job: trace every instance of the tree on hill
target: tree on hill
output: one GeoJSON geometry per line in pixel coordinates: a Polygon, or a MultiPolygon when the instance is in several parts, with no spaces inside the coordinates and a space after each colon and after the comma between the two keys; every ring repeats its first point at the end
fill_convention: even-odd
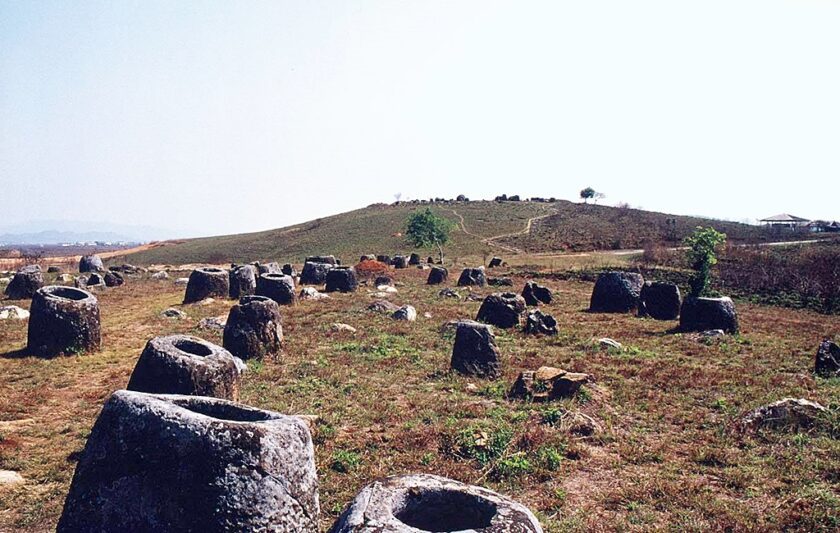
{"type": "Polygon", "coordinates": [[[430,208],[411,214],[407,222],[406,238],[412,245],[422,248],[437,248],[439,252],[439,258],[442,264],[443,258],[443,246],[449,242],[450,233],[454,227],[454,223],[449,220],[434,213],[430,208]]]}
{"type": "Polygon", "coordinates": [[[589,199],[593,199],[596,204],[599,199],[603,199],[607,196],[603,193],[595,191],[592,187],[588,187],[580,191],[580,196],[587,204],[589,199]]]}

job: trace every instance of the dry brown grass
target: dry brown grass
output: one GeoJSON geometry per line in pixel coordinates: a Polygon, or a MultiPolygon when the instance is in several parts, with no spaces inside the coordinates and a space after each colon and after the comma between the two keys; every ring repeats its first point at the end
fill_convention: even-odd
{"type": "MultiPolygon", "coordinates": [[[[546,280],[558,297],[547,310],[558,318],[560,336],[534,339],[518,331],[496,331],[505,360],[504,378],[495,382],[470,379],[447,372],[453,338],[441,334],[440,326],[449,319],[475,316],[480,304],[437,298],[438,287],[425,286],[426,271],[392,270],[400,291],[390,299],[418,307],[418,322],[411,324],[366,312],[370,289],[283,309],[287,347],[282,359],[249,364],[241,401],[285,413],[319,415],[315,436],[324,529],[363,485],[380,476],[423,470],[486,486],[513,496],[537,512],[547,531],[628,530],[829,530],[840,525],[840,443],[824,434],[766,435],[743,440],[729,430],[735,417],[754,406],[787,396],[805,397],[836,406],[840,401],[840,382],[812,377],[813,355],[820,338],[840,334],[837,318],[809,312],[738,303],[744,335],[705,345],[687,335],[667,334],[674,323],[586,312],[591,283],[546,280]],[[520,370],[546,364],[592,374],[596,381],[576,398],[549,405],[509,402],[503,395],[520,370]],[[591,437],[566,432],[558,421],[569,412],[581,412],[599,421],[605,432],[591,437]],[[626,346],[623,352],[602,352],[591,340],[603,336],[615,338],[626,346]],[[345,322],[359,329],[356,335],[330,333],[332,322],[345,322]],[[474,435],[484,435],[491,444],[478,446],[474,435]],[[479,394],[467,393],[468,382],[479,386],[479,394]]],[[[225,314],[232,302],[185,306],[189,320],[173,321],[158,317],[163,308],[180,305],[183,289],[167,282],[130,279],[126,286],[101,293],[104,350],[96,354],[47,360],[17,356],[25,343],[25,323],[0,321],[0,469],[18,470],[28,481],[21,487],[0,489],[0,530],[44,531],[55,526],[80,450],[105,398],[124,385],[147,338],[172,332],[188,332],[220,343],[220,335],[195,329],[200,318],[225,314]]],[[[513,273],[518,290],[525,280],[513,273]]]]}

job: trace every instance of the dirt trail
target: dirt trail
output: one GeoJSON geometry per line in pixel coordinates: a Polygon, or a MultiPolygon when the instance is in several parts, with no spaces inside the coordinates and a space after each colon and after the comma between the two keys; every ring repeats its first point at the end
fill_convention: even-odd
{"type": "Polygon", "coordinates": [[[510,253],[519,254],[526,254],[526,251],[510,245],[505,245],[493,241],[500,239],[520,235],[526,235],[530,233],[533,222],[555,214],[553,211],[545,214],[530,218],[527,220],[524,228],[516,232],[503,234],[489,237],[483,237],[472,232],[467,229],[464,222],[463,216],[458,213],[455,209],[449,209],[459,220],[458,224],[461,230],[466,234],[479,239],[481,243],[498,248],[510,253]]]}

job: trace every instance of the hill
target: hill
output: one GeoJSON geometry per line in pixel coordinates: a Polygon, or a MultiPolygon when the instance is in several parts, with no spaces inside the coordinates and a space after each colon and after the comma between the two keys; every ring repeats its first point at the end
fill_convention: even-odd
{"type": "Polygon", "coordinates": [[[259,260],[301,261],[308,255],[330,253],[349,261],[368,253],[393,254],[410,250],[402,234],[409,213],[428,207],[457,224],[446,252],[450,259],[522,252],[558,252],[641,247],[648,239],[663,243],[679,241],[698,225],[709,225],[727,233],[734,242],[758,242],[772,239],[772,235],[762,228],[738,223],[612,207],[581,204],[563,201],[549,203],[476,201],[472,202],[442,202],[431,204],[376,204],[360,209],[283,228],[252,233],[175,241],[131,255],[130,261],[138,264],[203,262],[218,263],[259,260]]]}

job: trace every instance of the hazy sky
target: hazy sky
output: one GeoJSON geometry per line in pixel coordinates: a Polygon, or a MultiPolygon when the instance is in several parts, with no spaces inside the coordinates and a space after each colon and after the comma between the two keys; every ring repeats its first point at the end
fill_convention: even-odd
{"type": "Polygon", "coordinates": [[[807,218],[840,218],[840,2],[834,0],[550,1],[279,2],[93,1],[61,2],[0,0],[0,208],[5,222],[44,219],[99,220],[174,228],[185,235],[248,231],[281,226],[404,196],[490,198],[501,193],[574,199],[587,184],[607,194],[606,203],[626,202],[649,209],[741,220],[788,212],[807,218]]]}

